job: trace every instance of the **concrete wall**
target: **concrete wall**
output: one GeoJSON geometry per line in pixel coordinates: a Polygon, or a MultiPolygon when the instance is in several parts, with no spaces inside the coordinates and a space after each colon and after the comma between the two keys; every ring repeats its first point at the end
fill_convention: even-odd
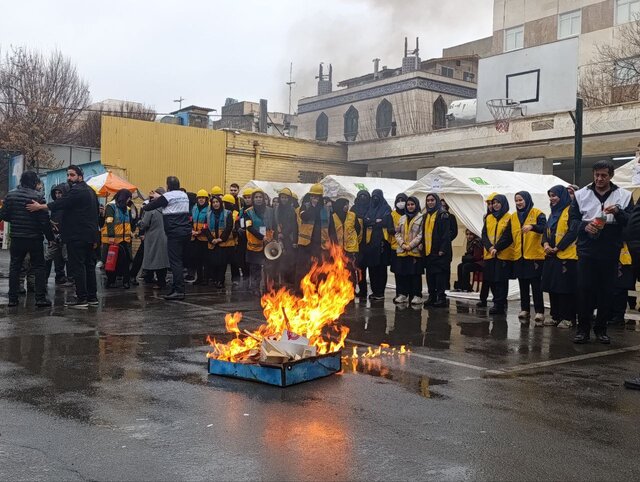
{"type": "Polygon", "coordinates": [[[442,57],[457,57],[471,55],[476,55],[481,58],[486,57],[492,54],[493,44],[493,37],[485,37],[487,38],[480,39],[451,47],[443,49],[442,53],[442,57]]]}

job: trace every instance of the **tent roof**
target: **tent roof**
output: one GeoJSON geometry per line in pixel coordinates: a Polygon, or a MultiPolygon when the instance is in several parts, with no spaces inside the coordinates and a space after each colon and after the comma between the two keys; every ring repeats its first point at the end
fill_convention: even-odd
{"type": "Polygon", "coordinates": [[[460,221],[465,226],[477,234],[481,233],[486,207],[484,201],[489,195],[495,192],[505,195],[510,203],[511,212],[515,210],[513,199],[516,193],[520,191],[527,191],[531,194],[535,206],[545,212],[549,213],[548,189],[555,185],[568,185],[565,181],[555,176],[485,169],[440,167],[435,169],[415,183],[407,192],[421,197],[431,192],[437,193],[446,199],[451,211],[460,221]]]}
{"type": "Polygon", "coordinates": [[[615,170],[613,179],[613,183],[628,190],[633,190],[640,189],[640,159],[635,158],[615,170]]]}
{"type": "Polygon", "coordinates": [[[87,182],[87,184],[94,189],[99,196],[105,196],[116,193],[123,188],[133,193],[137,192],[137,187],[116,175],[110,172],[106,172],[92,177],[87,182]]]}
{"type": "Polygon", "coordinates": [[[385,198],[390,205],[393,205],[396,195],[400,193],[407,193],[409,189],[416,181],[408,180],[387,178],[371,177],[358,177],[348,176],[328,175],[320,182],[325,188],[325,195],[334,200],[341,197],[348,198],[352,203],[360,190],[365,190],[370,193],[377,188],[382,190],[385,198]]]}

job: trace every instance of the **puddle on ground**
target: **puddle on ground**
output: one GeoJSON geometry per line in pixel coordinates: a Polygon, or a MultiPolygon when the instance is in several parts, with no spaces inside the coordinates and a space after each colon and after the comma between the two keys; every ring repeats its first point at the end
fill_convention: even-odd
{"type": "MultiPolygon", "coordinates": [[[[432,390],[432,387],[447,384],[448,380],[437,379],[422,375],[418,375],[411,372],[387,366],[384,357],[377,358],[357,358],[343,359],[342,366],[343,373],[360,373],[396,382],[404,388],[425,398],[436,399],[443,399],[447,397],[432,390]]],[[[400,358],[401,365],[405,361],[400,358]]]]}

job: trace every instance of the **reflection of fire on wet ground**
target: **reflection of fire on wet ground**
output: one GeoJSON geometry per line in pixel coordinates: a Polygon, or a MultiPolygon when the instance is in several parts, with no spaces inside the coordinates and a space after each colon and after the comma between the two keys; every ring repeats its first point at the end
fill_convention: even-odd
{"type": "Polygon", "coordinates": [[[378,348],[368,347],[360,353],[357,346],[352,347],[352,353],[342,357],[342,367],[343,373],[359,373],[381,378],[399,383],[405,388],[426,398],[445,398],[444,396],[431,390],[432,386],[447,384],[446,380],[435,379],[427,376],[414,374],[407,370],[407,363],[411,352],[403,345],[397,348],[382,343],[378,348]]]}

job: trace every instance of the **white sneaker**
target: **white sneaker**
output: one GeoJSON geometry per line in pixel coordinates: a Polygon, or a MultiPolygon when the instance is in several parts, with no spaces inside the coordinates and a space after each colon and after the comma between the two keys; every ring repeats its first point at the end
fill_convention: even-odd
{"type": "Polygon", "coordinates": [[[568,329],[572,328],[573,325],[571,321],[567,320],[563,320],[559,322],[557,326],[559,328],[568,329]]]}
{"type": "Polygon", "coordinates": [[[544,322],[545,318],[545,315],[541,313],[536,313],[535,316],[534,320],[537,322],[544,322]]]}
{"type": "Polygon", "coordinates": [[[414,305],[422,305],[424,302],[423,298],[419,296],[418,297],[414,297],[411,301],[411,304],[414,305]]]}
{"type": "Polygon", "coordinates": [[[530,312],[526,311],[521,311],[518,316],[519,319],[529,319],[530,317],[530,312]]]}
{"type": "Polygon", "coordinates": [[[407,297],[403,295],[400,295],[393,299],[393,302],[397,304],[405,303],[409,300],[408,299],[407,297]]]}
{"type": "Polygon", "coordinates": [[[102,261],[98,261],[96,264],[96,268],[100,269],[101,268],[105,265],[104,264],[102,261]]]}

